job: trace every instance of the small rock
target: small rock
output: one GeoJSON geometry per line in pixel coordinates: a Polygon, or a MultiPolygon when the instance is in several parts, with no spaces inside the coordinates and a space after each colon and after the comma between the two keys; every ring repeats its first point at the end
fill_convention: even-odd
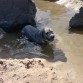
{"type": "Polygon", "coordinates": [[[28,75],[23,76],[23,78],[29,77],[30,75],[31,74],[26,74],[28,75]]]}
{"type": "Polygon", "coordinates": [[[3,61],[0,61],[0,64],[3,65],[3,61]]]}
{"type": "Polygon", "coordinates": [[[28,83],[30,82],[25,82],[28,83]]]}
{"type": "Polygon", "coordinates": [[[4,69],[6,70],[7,69],[7,65],[4,65],[3,68],[4,69]]]}
{"type": "Polygon", "coordinates": [[[31,66],[33,61],[29,61],[26,65],[26,67],[28,70],[31,66]]]}
{"type": "Polygon", "coordinates": [[[41,61],[42,60],[37,61],[40,63],[41,61]]]}
{"type": "Polygon", "coordinates": [[[51,67],[51,72],[53,69],[53,67],[51,67]]]}
{"type": "Polygon", "coordinates": [[[10,63],[10,64],[8,65],[13,66],[15,65],[10,63]]]}
{"type": "Polygon", "coordinates": [[[40,66],[45,67],[43,63],[40,64],[42,65],[40,66]]]}
{"type": "Polygon", "coordinates": [[[39,66],[40,64],[43,68],[44,66],[44,65],[41,61],[40,59],[38,62],[39,66]]]}

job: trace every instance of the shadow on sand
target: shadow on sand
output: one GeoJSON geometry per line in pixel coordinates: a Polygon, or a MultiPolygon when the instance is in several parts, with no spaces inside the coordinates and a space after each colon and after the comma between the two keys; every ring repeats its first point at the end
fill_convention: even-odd
{"type": "Polygon", "coordinates": [[[79,34],[83,34],[83,27],[78,27],[80,28],[76,27],[74,28],[70,28],[69,31],[70,34],[75,33],[79,34]]]}
{"type": "Polygon", "coordinates": [[[42,53],[48,56],[49,57],[46,57],[47,60],[51,62],[61,61],[62,62],[67,62],[67,59],[64,52],[60,49],[59,49],[52,45],[46,45],[42,46],[42,53]]]}

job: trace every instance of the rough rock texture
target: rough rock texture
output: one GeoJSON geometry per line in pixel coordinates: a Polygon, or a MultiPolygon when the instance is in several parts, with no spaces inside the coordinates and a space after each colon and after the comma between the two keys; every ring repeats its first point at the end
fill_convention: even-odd
{"type": "Polygon", "coordinates": [[[4,31],[9,32],[15,32],[23,28],[24,26],[29,24],[30,25],[35,26],[35,21],[34,20],[36,12],[36,8],[34,2],[33,4],[32,0],[0,0],[0,26],[4,31]]]}
{"type": "Polygon", "coordinates": [[[79,13],[75,14],[74,18],[73,16],[72,18],[73,19],[71,19],[69,24],[71,28],[83,28],[83,7],[81,8],[80,9],[79,13]]]}

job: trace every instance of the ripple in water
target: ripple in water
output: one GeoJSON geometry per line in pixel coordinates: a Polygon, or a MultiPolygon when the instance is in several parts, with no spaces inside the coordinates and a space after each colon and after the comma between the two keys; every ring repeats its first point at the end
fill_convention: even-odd
{"type": "MultiPolygon", "coordinates": [[[[8,34],[4,35],[5,34],[1,34],[0,51],[0,55],[2,55],[1,58],[19,58],[19,59],[23,58],[21,59],[25,58],[29,58],[32,57],[30,58],[38,57],[36,58],[41,57],[46,57],[55,58],[55,55],[57,58],[53,60],[55,61],[59,60],[61,61],[66,61],[65,55],[61,50],[57,49],[56,48],[54,44],[53,46],[54,42],[53,44],[40,46],[41,45],[35,45],[35,44],[28,41],[27,40],[26,38],[18,38],[17,34],[11,34],[13,35],[8,34]],[[59,58],[61,57],[57,57],[59,55],[63,57],[59,58]],[[63,59],[65,58],[65,60],[63,59]]],[[[44,28],[45,26],[49,26],[49,23],[51,23],[50,12],[50,11],[45,12],[41,11],[38,9],[36,16],[36,20],[37,28],[40,29],[44,28]]]]}

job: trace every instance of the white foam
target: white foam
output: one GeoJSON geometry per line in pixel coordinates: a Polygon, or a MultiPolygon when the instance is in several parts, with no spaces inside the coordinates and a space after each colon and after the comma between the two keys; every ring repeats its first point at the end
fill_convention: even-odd
{"type": "Polygon", "coordinates": [[[80,7],[83,7],[83,2],[80,0],[60,0],[55,3],[62,5],[65,5],[65,7],[74,9],[74,10],[78,11],[80,7]]]}

